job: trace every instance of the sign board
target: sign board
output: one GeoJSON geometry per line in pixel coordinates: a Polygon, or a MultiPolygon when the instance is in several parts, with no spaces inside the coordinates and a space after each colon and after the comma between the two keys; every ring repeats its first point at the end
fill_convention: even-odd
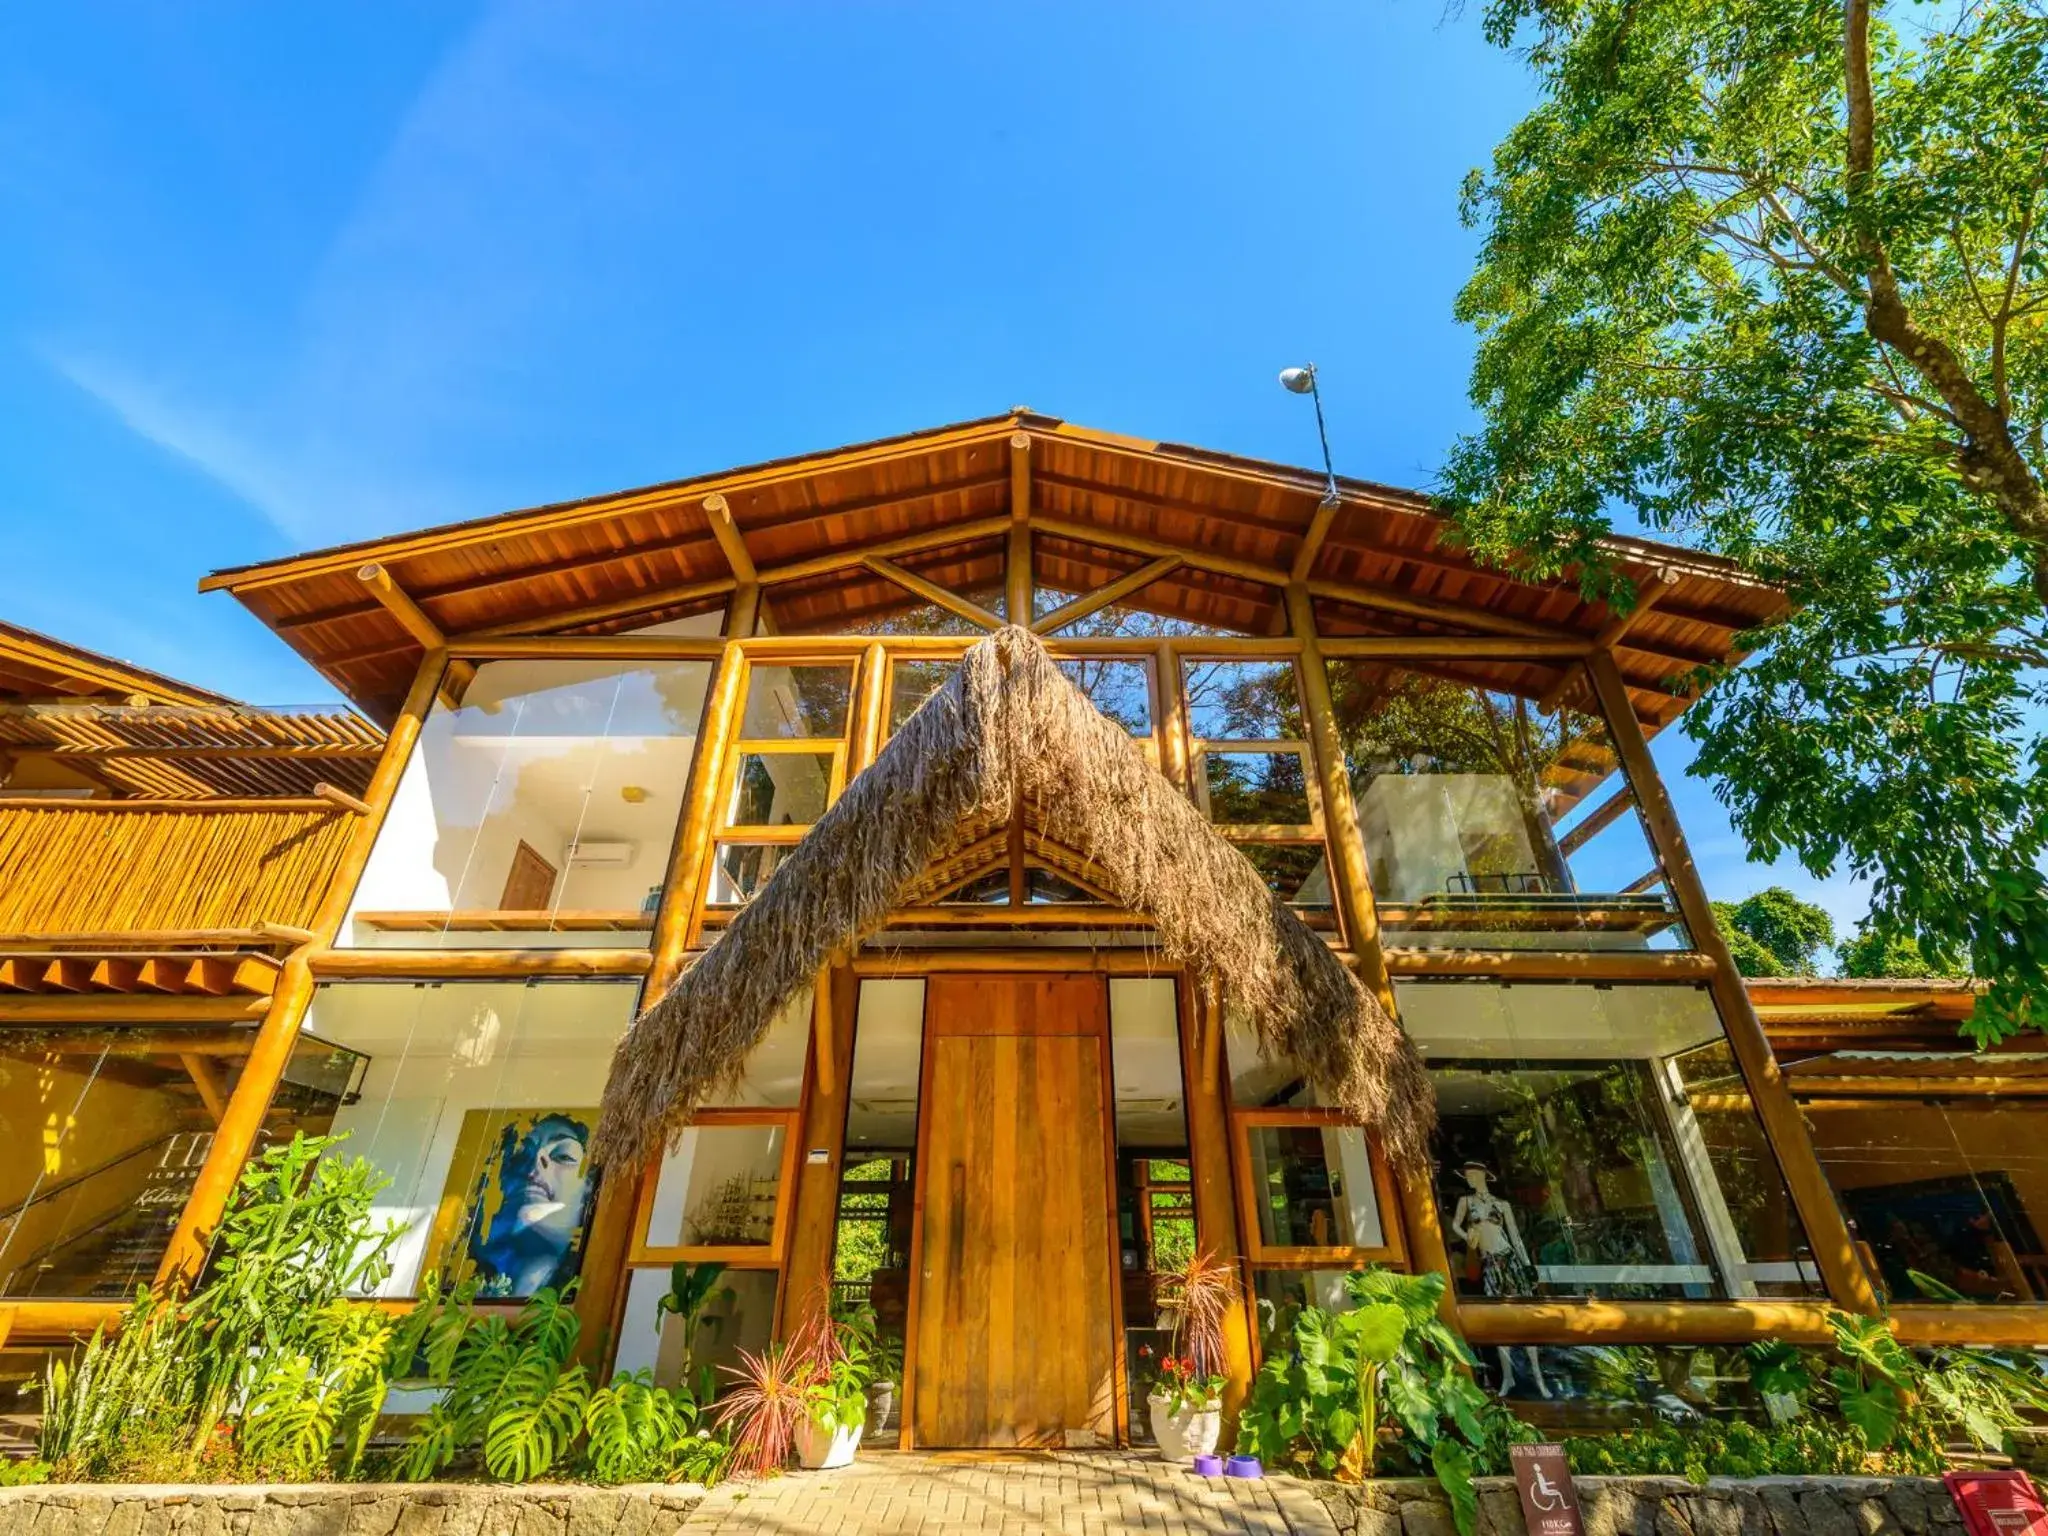
{"type": "Polygon", "coordinates": [[[1529,1536],[1583,1536],[1583,1524],[1564,1447],[1556,1443],[1516,1444],[1508,1449],[1529,1536]]]}
{"type": "Polygon", "coordinates": [[[2048,1536],[2048,1513],[2026,1472],[2014,1470],[1948,1472],[1942,1477],[1972,1536],[2048,1536]]]}

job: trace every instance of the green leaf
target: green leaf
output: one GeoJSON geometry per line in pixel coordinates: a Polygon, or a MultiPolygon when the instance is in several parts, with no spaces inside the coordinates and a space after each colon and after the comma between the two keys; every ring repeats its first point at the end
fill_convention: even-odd
{"type": "Polygon", "coordinates": [[[1449,1502],[1455,1526],[1460,1536],[1474,1536],[1477,1524],[1477,1502],[1471,1455],[1464,1446],[1450,1439],[1440,1439],[1431,1447],[1430,1460],[1432,1469],[1449,1502]]]}
{"type": "Polygon", "coordinates": [[[1890,1446],[1897,1432],[1901,1409],[1899,1393],[1889,1381],[1881,1381],[1870,1387],[1844,1386],[1839,1392],[1838,1406],[1842,1417],[1861,1432],[1872,1450],[1884,1450],[1890,1446]]]}
{"type": "Polygon", "coordinates": [[[1392,1360],[1402,1347],[1408,1327],[1408,1320],[1401,1307],[1390,1303],[1366,1303],[1337,1318],[1336,1329],[1354,1349],[1367,1360],[1383,1365],[1392,1360]]]}

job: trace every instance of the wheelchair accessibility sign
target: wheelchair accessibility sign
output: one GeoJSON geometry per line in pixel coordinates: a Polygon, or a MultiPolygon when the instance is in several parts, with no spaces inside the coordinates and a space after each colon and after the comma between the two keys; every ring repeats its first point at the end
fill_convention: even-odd
{"type": "Polygon", "coordinates": [[[1529,1536],[1583,1536],[1582,1521],[1563,1446],[1552,1443],[1511,1445],[1510,1457],[1529,1536]]]}

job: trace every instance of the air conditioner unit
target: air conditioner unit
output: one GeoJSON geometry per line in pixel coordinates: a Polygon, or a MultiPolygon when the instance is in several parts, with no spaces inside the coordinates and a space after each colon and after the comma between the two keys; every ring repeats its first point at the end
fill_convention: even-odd
{"type": "Polygon", "coordinates": [[[565,850],[565,862],[569,865],[584,868],[607,867],[616,868],[632,864],[637,845],[629,841],[594,841],[578,840],[568,844],[565,850]]]}

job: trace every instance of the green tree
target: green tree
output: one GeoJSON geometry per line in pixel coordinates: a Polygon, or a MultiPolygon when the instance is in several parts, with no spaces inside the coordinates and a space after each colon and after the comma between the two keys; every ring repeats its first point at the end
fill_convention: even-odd
{"type": "Polygon", "coordinates": [[[1698,761],[1758,857],[1790,851],[1816,876],[1843,866],[1872,881],[1874,932],[1913,939],[1937,966],[1966,966],[1994,983],[1970,1029],[1991,1038],[2048,1022],[2048,448],[2048,271],[2040,242],[2048,164],[2048,14],[2020,0],[1872,10],[1868,0],[1490,0],[1484,25],[1493,42],[1525,50],[1543,98],[1467,184],[1466,217],[1485,231],[1482,257],[1458,307],[1482,337],[1471,387],[1483,424],[1455,447],[1443,479],[1472,547],[1485,559],[1578,577],[1588,591],[1631,602],[1601,540],[1617,516],[1726,555],[1791,588],[1798,607],[1757,637],[1762,652],[1689,713],[1698,761]]]}
{"type": "Polygon", "coordinates": [[[1822,954],[1834,946],[1835,932],[1832,918],[1824,909],[1800,899],[1782,887],[1772,886],[1737,903],[1715,902],[1713,906],[1742,975],[1756,977],[1820,975],[1822,954]]]}
{"type": "Polygon", "coordinates": [[[1911,937],[1896,935],[1887,938],[1871,925],[1862,923],[1855,933],[1841,944],[1837,952],[1841,975],[1853,978],[1918,978],[1967,974],[1943,968],[1929,961],[1911,937]]]}

